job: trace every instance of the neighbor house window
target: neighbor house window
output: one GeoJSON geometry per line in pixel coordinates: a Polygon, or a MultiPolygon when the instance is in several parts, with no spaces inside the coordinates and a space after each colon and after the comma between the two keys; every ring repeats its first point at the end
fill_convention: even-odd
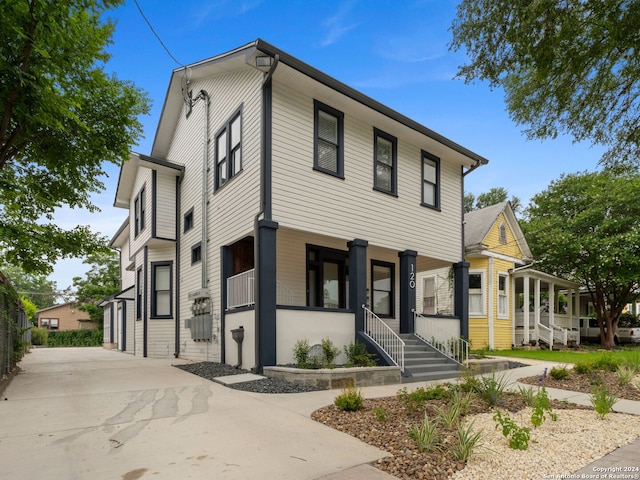
{"type": "Polygon", "coordinates": [[[200,242],[191,247],[191,264],[193,264],[198,262],[202,260],[202,251],[201,242],[200,242]]]}
{"type": "Polygon", "coordinates": [[[498,316],[501,318],[508,318],[508,276],[505,274],[498,274],[498,316]]]}
{"type": "Polygon", "coordinates": [[[216,167],[215,188],[217,189],[221,187],[231,178],[241,171],[242,167],[242,130],[241,113],[239,110],[223,127],[216,136],[216,167]]]}
{"type": "Polygon", "coordinates": [[[504,223],[501,223],[499,227],[499,241],[502,245],[507,243],[507,234],[506,227],[504,223]]]}
{"type": "Polygon", "coordinates": [[[397,139],[394,137],[374,128],[374,189],[395,195],[397,192],[397,139]]]}
{"type": "Polygon", "coordinates": [[[469,272],[469,315],[484,315],[484,290],[483,292],[484,284],[483,273],[477,273],[469,272]]]}
{"type": "Polygon", "coordinates": [[[49,319],[41,319],[41,327],[44,328],[49,328],[49,319]]]}
{"type": "Polygon", "coordinates": [[[343,145],[344,131],[344,115],[343,113],[317,101],[314,101],[314,169],[319,171],[337,176],[343,178],[344,176],[343,145]]]}
{"type": "Polygon", "coordinates": [[[428,277],[423,279],[423,303],[422,314],[436,314],[436,306],[435,283],[435,277],[428,277]]]}
{"type": "Polygon", "coordinates": [[[371,265],[372,270],[371,275],[372,283],[371,287],[372,295],[372,311],[377,315],[384,317],[394,317],[394,275],[395,265],[391,263],[383,262],[372,260],[371,265]]]}
{"type": "Polygon", "coordinates": [[[192,228],[193,228],[194,224],[194,208],[192,207],[184,216],[183,227],[183,231],[186,232],[192,228]]]}
{"type": "Polygon", "coordinates": [[[172,315],[172,262],[152,262],[152,287],[151,316],[155,318],[170,318],[172,315]]]}
{"type": "Polygon", "coordinates": [[[422,154],[422,204],[429,207],[436,208],[440,208],[440,193],[439,188],[440,166],[440,158],[423,151],[422,154]]]}
{"type": "Polygon", "coordinates": [[[50,319],[50,329],[53,330],[58,330],[59,328],[59,319],[55,318],[57,319],[50,319]]]}
{"type": "Polygon", "coordinates": [[[136,276],[136,319],[138,320],[142,319],[143,294],[143,272],[142,267],[137,269],[136,276]]]}

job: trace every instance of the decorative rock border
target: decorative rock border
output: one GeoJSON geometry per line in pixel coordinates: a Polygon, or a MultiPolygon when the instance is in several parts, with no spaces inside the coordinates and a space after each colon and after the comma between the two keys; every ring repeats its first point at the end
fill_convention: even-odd
{"type": "Polygon", "coordinates": [[[313,386],[320,389],[341,389],[351,387],[358,387],[397,384],[402,383],[402,379],[400,367],[394,366],[337,368],[333,369],[302,369],[289,367],[265,366],[262,373],[269,378],[281,379],[293,383],[313,386]]]}

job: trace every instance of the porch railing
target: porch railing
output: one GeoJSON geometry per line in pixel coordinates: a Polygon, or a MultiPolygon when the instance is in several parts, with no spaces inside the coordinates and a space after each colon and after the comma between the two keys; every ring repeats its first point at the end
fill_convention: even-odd
{"type": "Polygon", "coordinates": [[[545,341],[549,345],[549,349],[552,350],[553,348],[554,330],[542,324],[538,324],[538,333],[539,339],[545,341]]]}
{"type": "Polygon", "coordinates": [[[459,337],[453,336],[445,329],[440,327],[437,323],[437,319],[429,317],[414,311],[414,315],[415,335],[417,336],[437,350],[461,365],[467,365],[469,356],[469,342],[459,337]],[[419,318],[429,321],[418,321],[419,318]]]}
{"type": "Polygon", "coordinates": [[[568,342],[568,333],[567,329],[556,325],[553,325],[553,327],[554,331],[560,335],[559,341],[561,341],[563,345],[567,346],[568,342]]]}
{"type": "MultiPolygon", "coordinates": [[[[253,305],[255,304],[255,268],[227,278],[227,308],[230,309],[253,305]]],[[[278,281],[276,285],[276,303],[280,305],[293,305],[293,292],[283,284],[278,281]]]]}
{"type": "Polygon", "coordinates": [[[255,302],[255,269],[252,269],[227,278],[227,308],[231,309],[243,306],[253,305],[255,302]]]}
{"type": "Polygon", "coordinates": [[[373,312],[364,305],[362,305],[365,315],[365,334],[385,352],[397,366],[399,366],[403,372],[405,370],[404,359],[404,354],[405,342],[388,326],[373,312]]]}

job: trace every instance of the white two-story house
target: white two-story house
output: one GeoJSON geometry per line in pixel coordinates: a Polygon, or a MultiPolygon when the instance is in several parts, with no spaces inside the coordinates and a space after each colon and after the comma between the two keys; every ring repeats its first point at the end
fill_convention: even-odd
{"type": "MultiPolygon", "coordinates": [[[[173,72],[150,156],[133,153],[121,169],[114,205],[129,210],[129,217],[111,244],[122,252],[124,294],[110,300],[130,309],[125,323],[109,323],[127,334],[122,350],[145,356],[174,356],[203,361],[219,361],[261,371],[263,366],[292,363],[294,343],[306,337],[312,345],[328,337],[340,348],[358,339],[380,348],[388,331],[410,335],[414,331],[417,272],[453,266],[455,273],[455,313],[462,335],[468,330],[467,305],[468,264],[464,262],[462,206],[464,176],[487,160],[269,44],[258,39],[239,48],[173,72]],[[243,334],[241,363],[233,332],[243,334]]],[[[390,348],[380,356],[391,363],[399,362],[390,348]]],[[[105,327],[105,342],[116,342],[119,336],[105,327]]]]}

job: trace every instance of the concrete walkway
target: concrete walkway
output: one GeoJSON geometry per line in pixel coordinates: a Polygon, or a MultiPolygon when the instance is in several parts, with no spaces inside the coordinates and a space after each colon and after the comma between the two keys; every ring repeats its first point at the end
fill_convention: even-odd
{"type": "MultiPolygon", "coordinates": [[[[5,478],[122,480],[151,479],[259,479],[388,480],[394,478],[368,465],[388,454],[311,420],[311,412],[334,401],[336,391],[273,395],[243,392],[227,388],[173,367],[179,360],[144,359],[100,348],[72,348],[68,349],[35,349],[19,364],[22,370],[8,387],[0,404],[0,477],[5,478]]],[[[606,456],[578,472],[592,475],[603,472],[598,468],[640,467],[640,440],[606,456]]],[[[505,372],[511,380],[539,374],[554,364],[542,363],[505,372]]],[[[588,395],[548,388],[551,397],[590,405],[588,395]]],[[[400,385],[362,388],[363,395],[368,398],[395,395],[400,385]]],[[[615,410],[640,415],[640,402],[620,401],[615,406],[615,410]]]]}

